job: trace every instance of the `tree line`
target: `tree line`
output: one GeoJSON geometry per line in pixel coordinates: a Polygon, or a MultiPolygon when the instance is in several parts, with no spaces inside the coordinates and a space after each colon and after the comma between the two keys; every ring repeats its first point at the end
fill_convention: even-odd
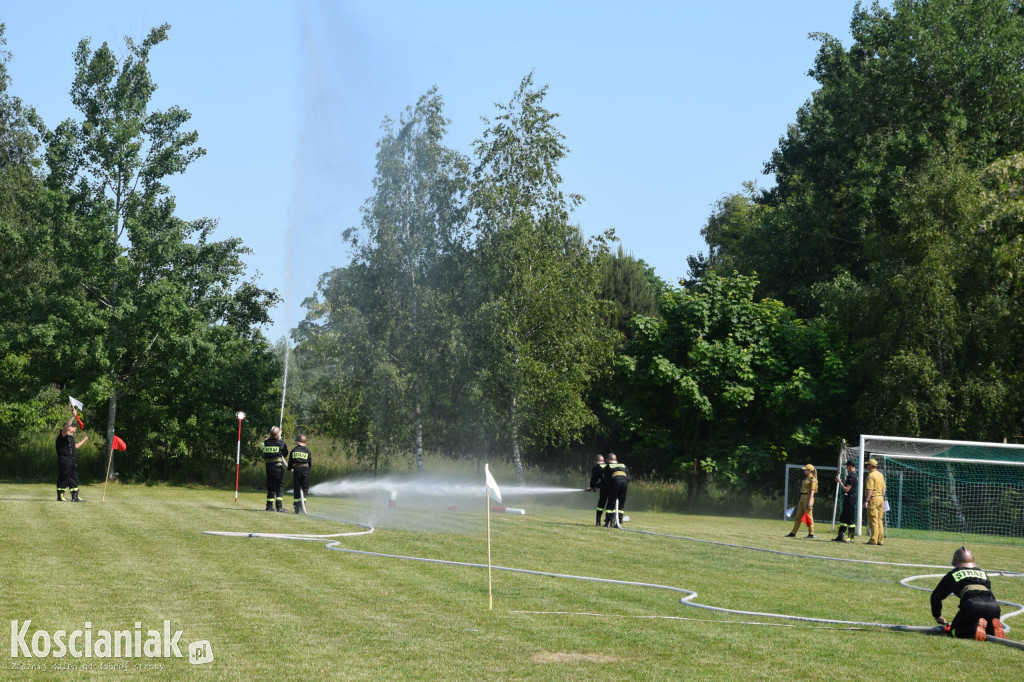
{"type": "Polygon", "coordinates": [[[1024,19],[1019,1],[896,0],[891,7],[855,5],[849,47],[823,33],[811,74],[818,84],[763,169],[775,182],[765,190],[751,182],[716,203],[702,231],[709,251],[688,258],[689,276],[677,285],[664,283],[606,234],[585,243],[569,212],[583,197],[562,193],[556,168],[567,149],[529,76],[478,140],[469,159],[445,147],[441,97],[433,90],[395,121],[386,120],[378,151],[375,187],[360,229],[349,232],[354,255],[348,265],[325,274],[296,333],[297,362],[310,377],[309,418],[352,440],[371,459],[432,449],[442,452],[510,456],[518,471],[523,457],[542,466],[559,467],[569,452],[616,449],[644,474],[689,480],[694,497],[710,482],[738,491],[777,489],[784,461],[834,462],[841,439],[868,432],[977,440],[1020,440],[1021,338],[1021,210],[1024,19]]]}
{"type": "MultiPolygon", "coordinates": [[[[498,108],[467,155],[447,146],[443,98],[435,87],[382,127],[372,188],[360,224],[342,233],[352,257],[323,275],[293,335],[288,419],[350,444],[370,468],[408,457],[422,471],[426,451],[453,457],[508,459],[520,475],[527,464],[553,470],[580,466],[584,453],[615,450],[639,473],[689,482],[693,500],[710,484],[741,493],[776,489],[785,461],[835,462],[840,439],[871,433],[977,440],[1021,440],[1021,415],[1016,398],[1024,382],[1021,292],[1024,137],[1024,10],[1016,0],[895,0],[890,7],[855,5],[849,47],[824,33],[810,74],[819,83],[765,164],[768,188],[750,182],[715,203],[702,232],[708,251],[688,258],[689,275],[679,283],[664,283],[609,232],[587,238],[571,216],[584,197],[564,190],[557,166],[570,150],[530,73],[498,108]]],[[[138,432],[152,469],[162,448],[185,460],[204,457],[201,441],[242,391],[270,420],[282,359],[257,331],[277,296],[243,280],[241,241],[205,242],[213,221],[181,222],[161,181],[201,154],[182,110],[143,115],[148,73],[130,85],[83,43],[73,95],[85,118],[47,131],[28,108],[3,92],[0,227],[14,248],[5,253],[3,320],[4,365],[0,427],[27,422],[54,406],[53,395],[88,376],[90,396],[133,410],[131,422],[174,423],[178,439],[138,432]],[[164,152],[119,156],[132,135],[164,152]],[[101,118],[116,101],[132,116],[101,118]],[[197,358],[205,364],[201,379],[186,371],[197,358]],[[167,321],[158,311],[172,310],[184,319],[167,321]]],[[[165,26],[127,53],[123,73],[143,72],[148,49],[166,37],[165,26]]]]}

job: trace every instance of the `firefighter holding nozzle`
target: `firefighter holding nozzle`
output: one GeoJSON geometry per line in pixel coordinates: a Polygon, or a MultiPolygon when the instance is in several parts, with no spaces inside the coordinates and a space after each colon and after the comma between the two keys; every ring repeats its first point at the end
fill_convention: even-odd
{"type": "Polygon", "coordinates": [[[931,594],[931,613],[936,622],[941,625],[950,625],[949,631],[953,637],[985,641],[988,634],[1000,638],[1005,638],[1004,628],[1000,620],[1001,612],[1000,607],[991,590],[991,584],[986,573],[978,567],[970,550],[963,546],[955,551],[951,562],[953,567],[940,581],[931,594]],[[960,598],[959,610],[950,624],[941,616],[943,599],[952,594],[956,594],[960,598]]]}
{"type": "Polygon", "coordinates": [[[604,512],[608,496],[608,489],[603,479],[603,474],[606,464],[603,455],[599,454],[595,456],[595,464],[591,472],[590,482],[586,492],[590,492],[599,491],[599,496],[596,511],[596,520],[595,525],[601,526],[601,518],[604,512]]]}
{"type": "Polygon", "coordinates": [[[306,445],[307,440],[305,435],[299,434],[296,440],[296,446],[292,449],[288,459],[288,468],[293,474],[293,505],[295,514],[306,514],[305,500],[309,492],[310,473],[312,456],[310,451],[306,445]]]}
{"type": "Polygon", "coordinates": [[[283,512],[283,489],[284,473],[288,448],[281,438],[281,429],[274,425],[270,431],[270,437],[265,440],[263,448],[267,479],[267,492],[266,511],[274,511],[283,512]]]}
{"type": "Polygon", "coordinates": [[[607,488],[608,497],[606,504],[605,526],[621,527],[629,480],[629,472],[626,465],[617,461],[617,456],[613,453],[609,453],[606,459],[606,467],[603,472],[603,483],[607,488]]]}

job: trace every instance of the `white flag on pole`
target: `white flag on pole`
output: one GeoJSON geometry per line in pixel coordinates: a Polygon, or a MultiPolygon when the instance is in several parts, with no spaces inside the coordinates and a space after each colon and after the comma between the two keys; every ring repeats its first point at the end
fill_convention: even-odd
{"type": "Polygon", "coordinates": [[[502,501],[501,494],[496,482],[489,471],[488,463],[485,463],[485,484],[486,492],[493,498],[500,502],[502,501]]]}
{"type": "Polygon", "coordinates": [[[79,411],[83,410],[83,404],[79,401],[73,397],[69,396],[70,402],[73,407],[78,409],[79,411]]]}

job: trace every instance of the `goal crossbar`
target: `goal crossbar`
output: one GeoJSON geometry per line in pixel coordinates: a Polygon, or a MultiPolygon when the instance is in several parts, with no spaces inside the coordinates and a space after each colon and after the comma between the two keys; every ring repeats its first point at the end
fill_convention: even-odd
{"type": "Polygon", "coordinates": [[[892,453],[881,450],[871,450],[870,454],[897,459],[928,461],[940,461],[944,463],[974,463],[983,462],[988,465],[1002,465],[1024,467],[1024,461],[984,460],[967,458],[949,457],[940,457],[933,455],[911,455],[900,453],[892,453]]]}

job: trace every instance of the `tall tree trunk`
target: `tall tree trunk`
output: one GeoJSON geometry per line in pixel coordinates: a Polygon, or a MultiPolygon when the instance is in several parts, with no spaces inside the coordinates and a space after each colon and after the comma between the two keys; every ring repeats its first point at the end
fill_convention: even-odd
{"type": "Polygon", "coordinates": [[[512,461],[518,482],[522,485],[524,482],[523,470],[518,439],[517,406],[517,398],[513,396],[511,402],[511,431],[512,453],[512,461]]]}
{"type": "Polygon", "coordinates": [[[415,420],[415,456],[418,473],[422,474],[425,470],[423,459],[422,434],[422,429],[421,406],[418,400],[415,407],[416,422],[415,420]]]}
{"type": "Polygon", "coordinates": [[[106,441],[107,443],[106,447],[107,461],[105,469],[104,480],[114,471],[112,459],[113,451],[113,442],[117,405],[117,384],[115,378],[113,391],[108,403],[108,415],[106,441]]]}

